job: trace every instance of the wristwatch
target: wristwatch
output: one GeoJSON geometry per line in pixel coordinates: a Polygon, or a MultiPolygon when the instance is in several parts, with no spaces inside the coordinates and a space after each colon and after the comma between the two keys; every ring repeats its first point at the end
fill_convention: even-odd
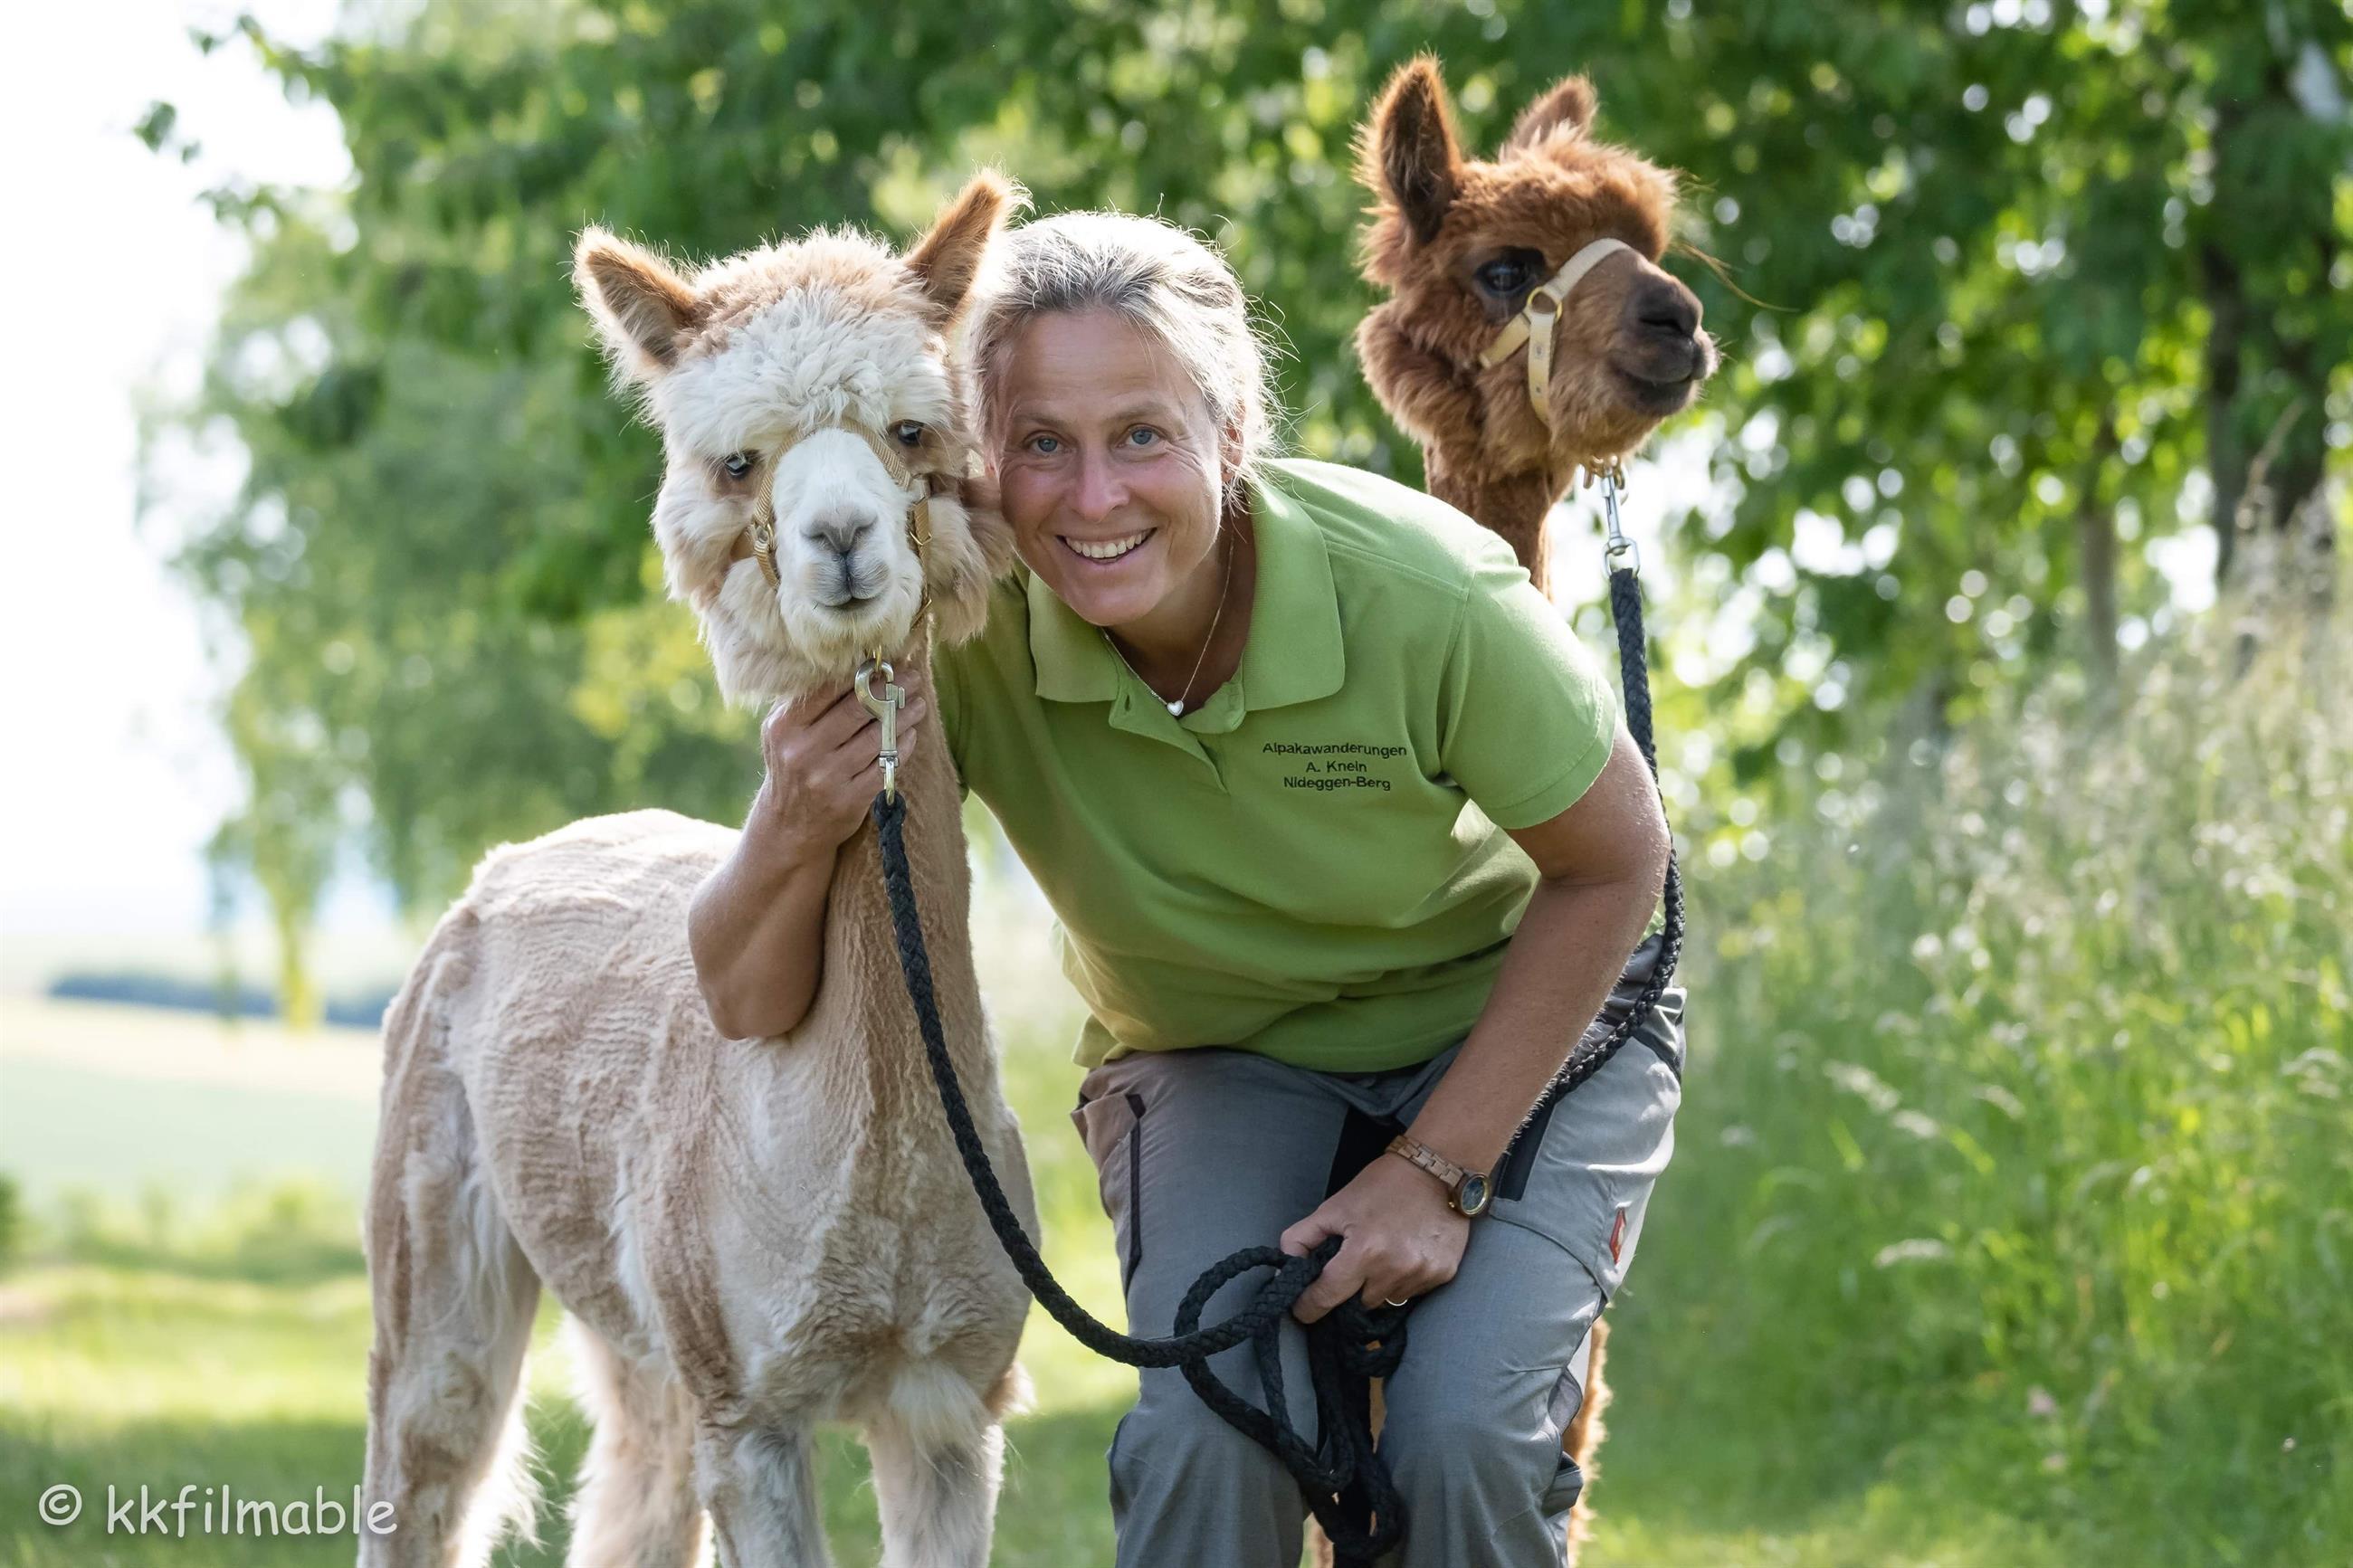
{"type": "Polygon", "coordinates": [[[1493,1182],[1488,1173],[1467,1171],[1402,1132],[1392,1138],[1384,1152],[1400,1156],[1437,1178],[1447,1187],[1449,1205],[1467,1217],[1474,1217],[1487,1211],[1493,1196],[1493,1182]]]}

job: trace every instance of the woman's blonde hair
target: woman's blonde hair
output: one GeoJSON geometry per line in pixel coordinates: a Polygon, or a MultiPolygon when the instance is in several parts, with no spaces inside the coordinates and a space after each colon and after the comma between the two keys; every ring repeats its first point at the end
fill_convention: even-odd
{"type": "Polygon", "coordinates": [[[984,298],[972,327],[981,427],[993,445],[1001,436],[1002,405],[998,395],[1012,339],[1030,319],[1050,313],[1106,310],[1150,336],[1176,359],[1217,420],[1226,462],[1225,499],[1231,503],[1276,447],[1269,348],[1252,323],[1240,279],[1218,252],[1188,231],[1163,219],[1103,210],[1059,214],[1008,232],[997,246],[984,298]],[[1229,447],[1223,433],[1230,428],[1239,438],[1229,447]]]}

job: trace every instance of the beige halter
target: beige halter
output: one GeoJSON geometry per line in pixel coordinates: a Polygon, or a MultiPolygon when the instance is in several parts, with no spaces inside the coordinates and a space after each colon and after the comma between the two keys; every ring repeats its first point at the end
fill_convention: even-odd
{"type": "MultiPolygon", "coordinates": [[[[929,501],[933,493],[934,474],[915,474],[879,435],[863,426],[837,422],[814,427],[797,439],[801,440],[826,429],[839,429],[859,437],[875,453],[910,503],[907,518],[908,533],[924,579],[923,595],[917,616],[918,624],[929,610],[928,547],[930,541],[929,501]]],[[[756,559],[772,587],[781,587],[781,575],[775,558],[775,527],[772,516],[757,517],[731,545],[730,560],[756,559]]],[[[779,458],[797,441],[777,450],[779,458]]]]}
{"type": "MultiPolygon", "coordinates": [[[[909,540],[916,556],[922,590],[913,626],[920,629],[932,609],[927,553],[931,537],[929,507],[936,474],[915,474],[879,435],[862,426],[836,422],[813,428],[799,440],[824,429],[841,429],[862,439],[881,460],[908,501],[907,524],[909,540]]],[[[880,728],[879,754],[885,798],[895,799],[898,751],[895,721],[905,699],[904,689],[894,683],[894,671],[880,645],[869,649],[855,674],[855,689],[862,704],[876,716],[880,728]],[[878,675],[882,684],[879,692],[871,683],[878,675]]],[[[775,555],[774,517],[762,515],[731,543],[730,561],[754,558],[773,587],[782,587],[775,555]]]]}
{"type": "Polygon", "coordinates": [[[1623,241],[1607,237],[1594,240],[1574,254],[1551,279],[1532,290],[1519,313],[1500,332],[1480,357],[1482,368],[1492,368],[1526,344],[1529,399],[1539,419],[1548,426],[1552,424],[1548,395],[1555,332],[1567,294],[1598,265],[1616,251],[1634,249],[1623,241]]]}

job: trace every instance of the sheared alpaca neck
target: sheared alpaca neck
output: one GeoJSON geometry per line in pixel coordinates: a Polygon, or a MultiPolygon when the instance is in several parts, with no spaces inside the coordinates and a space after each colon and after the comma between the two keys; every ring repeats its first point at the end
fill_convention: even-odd
{"type": "Polygon", "coordinates": [[[1567,476],[1554,477],[1540,469],[1505,474],[1491,473],[1473,453],[1450,453],[1432,444],[1424,447],[1426,483],[1429,493],[1463,512],[1508,542],[1539,589],[1547,587],[1548,551],[1545,522],[1552,506],[1567,487],[1567,476]]]}
{"type": "MultiPolygon", "coordinates": [[[[910,1115],[936,1123],[942,1117],[923,1055],[915,1015],[907,996],[883,881],[879,835],[871,817],[837,853],[827,913],[823,966],[818,995],[797,1035],[839,1058],[832,1065],[851,1079],[840,1105],[867,1104],[878,1121],[910,1115]]],[[[975,1097],[996,1075],[972,954],[969,917],[970,880],[957,781],[935,725],[900,770],[899,787],[907,805],[903,833],[943,1027],[956,1072],[975,1097]]],[[[892,662],[902,676],[929,670],[929,647],[922,646],[892,662]]]]}

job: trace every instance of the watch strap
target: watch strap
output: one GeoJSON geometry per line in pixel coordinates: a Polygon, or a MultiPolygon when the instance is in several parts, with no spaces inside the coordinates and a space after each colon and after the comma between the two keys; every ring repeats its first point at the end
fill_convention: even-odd
{"type": "Polygon", "coordinates": [[[1435,1177],[1446,1186],[1451,1195],[1456,1192],[1470,1173],[1403,1132],[1393,1137],[1384,1151],[1400,1156],[1435,1177]]]}

